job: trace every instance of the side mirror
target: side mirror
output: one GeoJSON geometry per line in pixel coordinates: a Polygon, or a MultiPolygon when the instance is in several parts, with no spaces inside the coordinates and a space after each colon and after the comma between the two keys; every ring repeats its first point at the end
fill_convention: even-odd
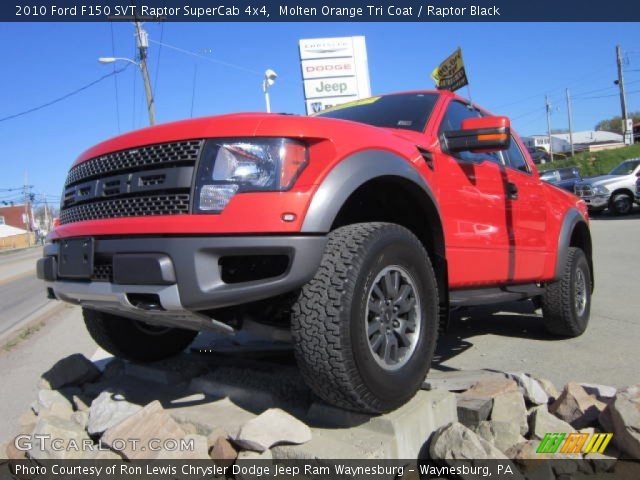
{"type": "Polygon", "coordinates": [[[463,120],[461,130],[448,131],[444,132],[448,152],[460,152],[464,151],[481,152],[491,152],[509,149],[511,139],[510,128],[510,122],[508,118],[503,116],[492,116],[490,117],[470,118],[463,120]]]}

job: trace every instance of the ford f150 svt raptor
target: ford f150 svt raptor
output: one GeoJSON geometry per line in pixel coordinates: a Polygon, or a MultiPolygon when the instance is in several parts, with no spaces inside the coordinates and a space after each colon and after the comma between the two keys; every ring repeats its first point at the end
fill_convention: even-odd
{"type": "Polygon", "coordinates": [[[449,92],[420,91],[375,97],[327,110],[313,117],[272,114],[234,114],[165,124],[118,136],[85,151],[70,169],[64,189],[59,226],[52,232],[37,270],[51,297],[81,305],[88,330],[99,345],[115,355],[137,361],[153,361],[185,350],[198,331],[209,329],[232,333],[253,324],[290,336],[303,377],[321,398],[355,411],[384,412],[400,406],[415,394],[429,369],[439,330],[445,327],[451,308],[533,298],[542,308],[544,323],[551,332],[564,336],[579,336],[587,327],[593,283],[592,249],[586,203],[569,193],[542,182],[524,146],[505,117],[495,117],[449,92]]]}

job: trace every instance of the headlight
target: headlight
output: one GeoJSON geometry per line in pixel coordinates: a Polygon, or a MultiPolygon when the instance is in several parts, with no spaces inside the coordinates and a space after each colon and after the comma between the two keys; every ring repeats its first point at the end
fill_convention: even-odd
{"type": "Polygon", "coordinates": [[[595,186],[593,189],[594,194],[599,195],[607,195],[610,193],[608,189],[606,187],[602,186],[595,186]]]}
{"type": "Polygon", "coordinates": [[[307,163],[307,150],[306,145],[296,140],[281,138],[250,138],[246,139],[214,139],[208,140],[199,163],[196,185],[196,211],[207,212],[221,212],[236,193],[262,191],[286,191],[292,187],[296,179],[307,163]]]}

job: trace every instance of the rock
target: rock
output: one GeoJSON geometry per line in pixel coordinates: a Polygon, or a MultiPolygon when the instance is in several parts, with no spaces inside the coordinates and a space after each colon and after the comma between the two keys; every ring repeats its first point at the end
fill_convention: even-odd
{"type": "Polygon", "coordinates": [[[615,479],[628,480],[637,480],[640,476],[640,463],[632,460],[624,461],[619,460],[616,464],[614,468],[615,479]]]}
{"type": "Polygon", "coordinates": [[[88,424],[88,420],[89,414],[87,411],[75,411],[71,416],[71,420],[75,422],[84,429],[86,429],[88,424]]]}
{"type": "Polygon", "coordinates": [[[98,396],[91,404],[88,418],[87,431],[92,435],[99,434],[116,425],[123,420],[141,410],[141,406],[128,402],[120,395],[105,391],[98,396]]]}
{"type": "Polygon", "coordinates": [[[528,430],[527,412],[522,394],[517,390],[501,394],[496,396],[493,401],[493,407],[491,415],[491,420],[502,422],[513,423],[519,426],[521,435],[525,435],[528,430]]]}
{"type": "Polygon", "coordinates": [[[504,454],[490,443],[460,423],[455,422],[436,431],[431,438],[429,450],[430,458],[440,460],[469,460],[508,459],[504,454]]]}
{"type": "Polygon", "coordinates": [[[227,398],[221,399],[210,398],[202,394],[194,394],[178,399],[172,404],[172,408],[168,409],[168,413],[181,425],[187,423],[194,425],[199,433],[207,436],[217,429],[220,428],[227,432],[230,437],[235,437],[242,426],[248,421],[257,416],[251,412],[245,410],[227,398]]]}
{"type": "Polygon", "coordinates": [[[38,392],[36,401],[32,404],[32,408],[35,413],[39,415],[43,410],[47,410],[55,414],[63,414],[68,411],[69,416],[73,410],[70,402],[59,392],[54,390],[41,389],[38,392]]]}
{"type": "Polygon", "coordinates": [[[599,414],[603,411],[606,405],[587,393],[578,383],[570,382],[564,388],[561,394],[549,408],[550,412],[570,424],[577,429],[587,427],[598,419],[599,414]]]}
{"type": "Polygon", "coordinates": [[[73,395],[72,400],[73,405],[75,410],[80,411],[89,411],[91,403],[95,397],[83,394],[79,395],[73,395]]]}
{"type": "Polygon", "coordinates": [[[462,424],[469,428],[477,427],[481,422],[488,419],[493,405],[493,400],[489,398],[475,398],[458,395],[456,399],[458,420],[462,424]]]}
{"type": "Polygon", "coordinates": [[[617,388],[611,386],[596,384],[584,383],[580,384],[587,393],[596,397],[600,401],[604,403],[608,403],[615,396],[617,392],[617,388]]]}
{"type": "Polygon", "coordinates": [[[626,388],[618,392],[610,403],[601,414],[599,419],[601,424],[607,432],[613,433],[613,440],[616,446],[623,452],[631,457],[636,459],[640,458],[640,383],[626,388]]]}
{"type": "Polygon", "coordinates": [[[520,388],[526,400],[530,403],[536,405],[546,405],[550,399],[544,389],[538,381],[525,373],[507,373],[508,377],[514,380],[520,388]]]}
{"type": "Polygon", "coordinates": [[[225,429],[218,427],[216,427],[209,433],[207,437],[209,449],[211,449],[214,445],[218,438],[228,439],[229,437],[228,433],[225,429]]]}
{"type": "Polygon", "coordinates": [[[528,480],[551,480],[555,478],[551,465],[555,462],[540,460],[547,460],[552,457],[547,454],[540,454],[536,452],[539,442],[540,441],[528,441],[519,444],[513,447],[506,452],[508,457],[512,459],[520,467],[522,472],[528,480]]]}
{"type": "Polygon", "coordinates": [[[182,449],[178,448],[174,450],[162,450],[153,456],[154,459],[163,460],[210,460],[208,452],[207,439],[205,436],[196,434],[187,434],[181,439],[177,439],[179,445],[182,441],[188,448],[182,449]]]}
{"type": "Polygon", "coordinates": [[[103,379],[112,379],[123,374],[125,367],[125,363],[122,359],[116,358],[112,358],[105,366],[102,375],[103,379]]]}
{"type": "Polygon", "coordinates": [[[589,461],[591,464],[595,472],[608,472],[614,469],[617,461],[617,457],[610,456],[595,452],[597,453],[589,453],[584,456],[584,460],[589,461]]]}
{"type": "Polygon", "coordinates": [[[32,447],[28,452],[29,457],[38,460],[48,460],[79,459],[83,457],[82,445],[87,442],[91,442],[85,431],[76,423],[70,420],[50,416],[39,418],[32,434],[32,447]],[[67,448],[54,447],[52,440],[55,439],[67,448]],[[69,448],[72,441],[78,448],[69,448]]]}
{"type": "Polygon", "coordinates": [[[464,396],[479,398],[493,398],[501,394],[511,392],[518,392],[518,386],[514,380],[501,377],[490,378],[482,379],[471,388],[463,393],[461,394],[464,396]]]}
{"type": "Polygon", "coordinates": [[[475,430],[478,435],[493,445],[504,453],[509,449],[520,443],[527,441],[520,433],[520,426],[514,423],[501,422],[491,420],[493,421],[482,421],[475,430]]]}
{"type": "Polygon", "coordinates": [[[422,389],[428,390],[432,390],[436,389],[452,391],[464,391],[471,388],[482,380],[494,378],[504,378],[504,374],[485,370],[465,370],[440,372],[435,370],[431,370],[422,385],[422,389]]]}
{"type": "Polygon", "coordinates": [[[257,417],[244,424],[235,438],[234,442],[246,450],[253,450],[258,452],[262,452],[270,448],[271,446],[283,443],[294,444],[302,444],[311,440],[311,430],[307,425],[280,409],[272,408],[267,410],[257,417]]]}
{"type": "Polygon", "coordinates": [[[219,436],[214,442],[210,454],[210,458],[213,459],[215,464],[222,467],[228,467],[232,465],[238,456],[238,453],[227,439],[219,436]]]}
{"type": "Polygon", "coordinates": [[[21,428],[22,427],[29,425],[34,425],[37,421],[38,419],[35,413],[31,409],[26,411],[18,417],[18,424],[21,428]]]}
{"type": "Polygon", "coordinates": [[[549,380],[544,378],[536,378],[537,381],[542,388],[548,396],[549,402],[555,401],[559,397],[560,393],[553,383],[549,380]]]}
{"type": "Polygon", "coordinates": [[[73,354],[59,361],[49,370],[42,375],[42,379],[48,384],[50,389],[58,389],[65,386],[72,385],[81,385],[85,383],[95,381],[100,375],[100,370],[89,360],[83,354],[73,354]]]}
{"type": "Polygon", "coordinates": [[[24,460],[26,457],[26,452],[17,448],[15,444],[15,438],[4,445],[4,450],[0,450],[6,455],[6,459],[11,460],[24,460]]]}
{"type": "MultiPolygon", "coordinates": [[[[106,430],[101,438],[101,442],[108,446],[113,447],[113,442],[120,439],[133,438],[139,439],[139,445],[148,445],[151,439],[161,445],[167,440],[175,440],[183,438],[186,434],[176,421],[163,409],[159,401],[155,400],[106,430]]],[[[128,442],[119,453],[129,460],[145,458],[162,458],[167,453],[163,451],[151,453],[139,450],[134,450],[128,442]]]]}
{"type": "Polygon", "coordinates": [[[529,418],[530,431],[532,439],[541,440],[548,433],[570,433],[574,431],[574,427],[548,412],[546,404],[533,408],[529,418]]]}

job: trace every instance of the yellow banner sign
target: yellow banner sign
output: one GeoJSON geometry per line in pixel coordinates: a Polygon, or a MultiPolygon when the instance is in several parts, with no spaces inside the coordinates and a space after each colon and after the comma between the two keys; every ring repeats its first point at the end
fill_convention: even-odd
{"type": "Polygon", "coordinates": [[[466,73],[464,66],[461,49],[459,47],[455,52],[442,62],[430,75],[436,84],[437,89],[442,89],[452,91],[454,91],[468,84],[466,73]]]}

